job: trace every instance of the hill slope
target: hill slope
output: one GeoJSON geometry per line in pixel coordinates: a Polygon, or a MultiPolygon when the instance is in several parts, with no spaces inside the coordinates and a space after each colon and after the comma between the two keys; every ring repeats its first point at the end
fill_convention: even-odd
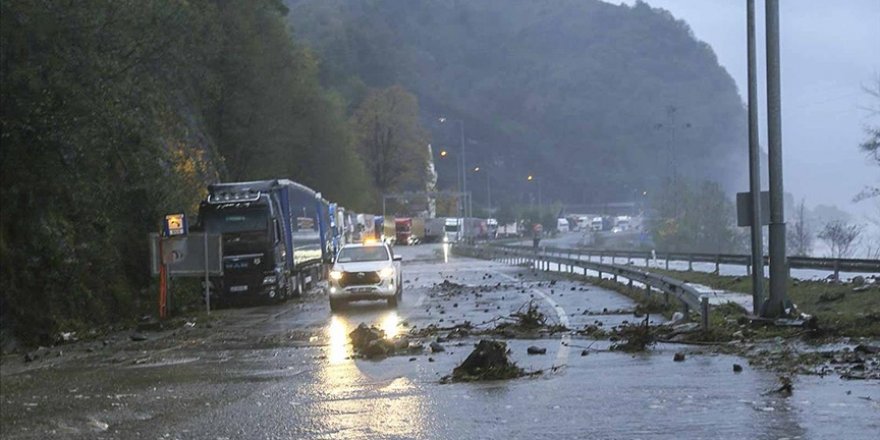
{"type": "MultiPolygon", "coordinates": [[[[492,177],[493,199],[525,202],[526,173],[541,175],[545,200],[600,202],[633,198],[674,173],[696,179],[711,178],[730,188],[746,176],[746,115],[734,81],[718,63],[710,47],[696,40],[685,23],[647,5],[617,6],[594,0],[544,1],[434,1],[378,0],[358,3],[341,0],[290,0],[293,31],[322,55],[322,81],[356,103],[366,86],[383,86],[399,83],[417,93],[436,145],[458,152],[458,133],[453,127],[434,123],[440,114],[465,121],[469,164],[498,167],[492,177]]],[[[438,162],[441,186],[454,187],[456,173],[453,160],[438,162]]],[[[477,203],[485,197],[485,190],[473,189],[477,203]]]]}

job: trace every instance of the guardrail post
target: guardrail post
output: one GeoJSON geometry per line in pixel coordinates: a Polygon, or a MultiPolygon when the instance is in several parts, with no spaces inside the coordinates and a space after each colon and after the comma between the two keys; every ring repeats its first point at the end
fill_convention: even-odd
{"type": "Polygon", "coordinates": [[[670,255],[668,252],[666,255],[665,266],[665,270],[669,271],[669,263],[670,255]]]}
{"type": "Polygon", "coordinates": [[[664,291],[664,305],[668,306],[669,304],[669,295],[668,291],[664,291]]]}
{"type": "Polygon", "coordinates": [[[701,296],[701,322],[703,331],[707,331],[709,327],[709,298],[705,296],[701,296]]]}
{"type": "Polygon", "coordinates": [[[650,264],[649,263],[650,259],[650,255],[649,254],[645,256],[645,267],[648,268],[650,264]]]}
{"type": "Polygon", "coordinates": [[[719,255],[715,255],[715,275],[720,275],[720,268],[719,255]]]}
{"type": "Polygon", "coordinates": [[[748,256],[746,260],[746,276],[751,276],[752,270],[753,260],[751,256],[748,256]]]}
{"type": "Polygon", "coordinates": [[[633,281],[634,280],[630,279],[628,281],[628,291],[631,293],[629,294],[633,294],[633,281]]]}
{"type": "Polygon", "coordinates": [[[604,253],[600,251],[599,254],[600,264],[604,262],[603,254],[604,253]]]}
{"type": "Polygon", "coordinates": [[[690,316],[690,308],[688,304],[686,302],[682,301],[682,311],[684,319],[685,320],[689,320],[690,316]]]}
{"type": "Polygon", "coordinates": [[[690,254],[688,254],[688,271],[693,271],[693,266],[692,268],[693,260],[693,256],[690,254]]]}
{"type": "Polygon", "coordinates": [[[839,276],[840,268],[840,263],[838,259],[834,259],[834,277],[835,281],[839,281],[840,280],[839,276]]]}

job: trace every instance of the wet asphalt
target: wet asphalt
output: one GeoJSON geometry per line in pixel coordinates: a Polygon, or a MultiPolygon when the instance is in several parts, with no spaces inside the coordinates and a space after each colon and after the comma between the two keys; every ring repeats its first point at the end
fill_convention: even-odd
{"type": "Polygon", "coordinates": [[[633,320],[631,300],[612,291],[561,279],[550,285],[548,275],[498,263],[452,257],[445,262],[437,245],[395,249],[404,257],[405,298],[396,310],[377,303],[355,303],[336,315],[330,313],[326,296],[316,290],[300,300],[277,305],[220,310],[177,329],[144,333],[145,341],[130,341],[127,332],[99,340],[56,347],[38,361],[23,363],[20,355],[5,357],[0,365],[0,438],[11,439],[71,438],[76,439],[604,439],[823,439],[827,438],[872,439],[880,436],[880,383],[848,380],[833,377],[797,376],[791,397],[767,392],[780,386],[776,374],[750,368],[745,360],[689,347],[661,344],[646,353],[633,355],[607,351],[609,343],[566,334],[534,340],[507,340],[512,360],[529,371],[541,370],[544,374],[515,380],[474,383],[440,384],[440,380],[468,355],[478,337],[454,338],[443,342],[445,352],[424,352],[370,361],[353,357],[347,334],[361,322],[378,326],[392,336],[428,326],[449,327],[468,321],[478,327],[490,326],[534,300],[550,321],[575,329],[600,321],[606,327],[633,320]],[[546,355],[526,355],[527,346],[547,347],[546,355]],[[466,285],[461,290],[436,287],[445,280],[466,285]],[[685,362],[673,362],[674,352],[686,352],[685,362]],[[744,365],[742,373],[732,373],[734,362],[744,365]]]}

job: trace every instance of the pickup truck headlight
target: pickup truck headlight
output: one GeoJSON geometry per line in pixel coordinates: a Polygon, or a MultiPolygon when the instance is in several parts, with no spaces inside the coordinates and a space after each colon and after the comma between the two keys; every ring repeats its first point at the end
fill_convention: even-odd
{"type": "Polygon", "coordinates": [[[334,280],[339,280],[342,278],[343,274],[341,271],[336,270],[332,270],[329,274],[330,278],[334,280]]]}
{"type": "Polygon", "coordinates": [[[265,276],[263,280],[263,285],[268,285],[276,283],[277,279],[277,275],[268,275],[270,276],[265,276]]]}
{"type": "Polygon", "coordinates": [[[394,268],[390,267],[385,267],[379,271],[379,276],[384,279],[387,279],[393,277],[394,273],[394,268]]]}

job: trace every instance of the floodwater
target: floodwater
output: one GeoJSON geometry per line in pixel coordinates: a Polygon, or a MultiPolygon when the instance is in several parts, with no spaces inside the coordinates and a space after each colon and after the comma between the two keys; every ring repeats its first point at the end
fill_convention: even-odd
{"type": "Polygon", "coordinates": [[[790,397],[771,392],[781,384],[775,373],[750,368],[742,358],[700,352],[700,348],[659,344],[647,353],[634,355],[607,351],[608,343],[568,335],[536,340],[508,340],[512,359],[527,370],[543,370],[542,375],[514,380],[477,383],[440,384],[440,380],[468,355],[478,338],[448,339],[443,352],[425,352],[373,361],[353,358],[347,334],[361,322],[378,326],[393,335],[432,324],[445,327],[468,321],[479,326],[517,310],[533,300],[553,322],[566,322],[573,329],[598,321],[608,326],[635,319],[625,311],[633,306],[630,300],[606,289],[560,280],[551,286],[544,274],[496,263],[452,257],[445,264],[435,247],[398,248],[404,257],[406,285],[403,302],[396,311],[379,304],[353,304],[341,313],[330,314],[326,297],[315,292],[300,301],[277,305],[218,311],[210,329],[200,321],[193,328],[150,333],[147,341],[134,342],[121,335],[105,346],[97,341],[64,346],[62,354],[24,365],[18,357],[3,358],[0,394],[0,433],[4,439],[70,438],[269,439],[561,439],[584,438],[635,439],[872,439],[880,436],[880,388],[876,382],[846,381],[834,377],[796,376],[790,397]],[[434,287],[445,279],[468,286],[455,296],[434,287]],[[547,347],[547,355],[526,355],[527,346],[547,347]],[[685,362],[672,362],[674,352],[685,352],[685,362]],[[732,372],[734,362],[744,365],[741,373],[732,372]],[[479,296],[469,292],[484,287],[479,296]]]}

